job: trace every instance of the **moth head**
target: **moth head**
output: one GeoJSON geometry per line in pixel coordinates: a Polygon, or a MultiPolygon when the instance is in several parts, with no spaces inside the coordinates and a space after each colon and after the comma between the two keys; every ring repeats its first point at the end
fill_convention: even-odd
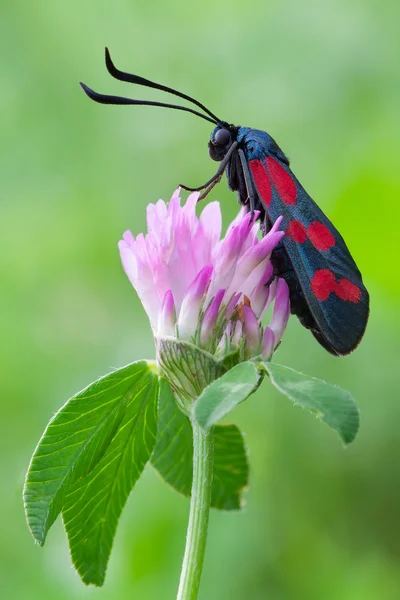
{"type": "Polygon", "coordinates": [[[216,126],[211,134],[209,143],[208,144],[209,150],[209,154],[212,159],[216,161],[221,161],[224,157],[229,149],[235,138],[234,132],[232,127],[226,123],[222,123],[216,126]]]}

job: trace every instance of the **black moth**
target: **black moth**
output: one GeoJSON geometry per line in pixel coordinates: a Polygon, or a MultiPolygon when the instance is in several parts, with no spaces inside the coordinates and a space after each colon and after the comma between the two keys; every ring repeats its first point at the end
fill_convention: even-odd
{"type": "Polygon", "coordinates": [[[240,204],[247,206],[250,211],[260,210],[263,232],[267,231],[280,215],[284,218],[281,225],[286,235],[271,255],[275,276],[283,277],[289,285],[291,312],[297,315],[302,325],[311,331],[320,344],[333,355],[346,355],[357,347],[364,333],[369,315],[369,295],[362,281],[362,277],[342,237],[325,215],[304,189],[291,170],[288,159],[273,139],[266,132],[230,124],[220,119],[201,103],[187,95],[139,76],[119,71],[114,65],[106,48],[106,65],[109,73],[118,80],[156,89],[175,95],[197,106],[203,112],[184,106],[98,94],[81,82],[82,87],[90,99],[102,104],[159,106],[189,112],[214,124],[209,143],[209,153],[212,159],[221,162],[216,174],[203,185],[196,188],[182,187],[191,191],[203,191],[200,199],[205,197],[226,172],[230,189],[237,192],[240,204]]]}

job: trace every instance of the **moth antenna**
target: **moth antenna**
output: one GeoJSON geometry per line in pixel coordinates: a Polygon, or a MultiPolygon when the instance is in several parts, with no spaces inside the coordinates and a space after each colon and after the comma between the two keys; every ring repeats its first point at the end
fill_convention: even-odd
{"type": "Polygon", "coordinates": [[[124,105],[143,105],[163,107],[189,112],[198,116],[214,124],[216,123],[213,119],[191,108],[183,106],[159,102],[142,100],[131,99],[118,96],[101,94],[94,91],[85,84],[80,82],[81,87],[89,98],[94,101],[101,104],[124,105]]]}
{"type": "Polygon", "coordinates": [[[209,115],[214,120],[216,124],[221,123],[221,120],[201,103],[193,98],[185,94],[166,86],[159,84],[137,75],[124,72],[117,69],[112,61],[108,48],[106,46],[105,51],[105,60],[107,69],[111,76],[118,80],[156,89],[169,93],[186,100],[196,105],[209,115]]]}

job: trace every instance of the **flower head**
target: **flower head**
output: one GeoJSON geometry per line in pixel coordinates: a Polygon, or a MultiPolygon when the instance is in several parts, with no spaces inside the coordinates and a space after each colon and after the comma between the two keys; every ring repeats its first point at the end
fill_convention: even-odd
{"type": "Polygon", "coordinates": [[[274,278],[270,259],[271,253],[285,233],[279,230],[281,217],[263,238],[259,240],[258,212],[253,218],[243,207],[221,240],[221,215],[219,202],[207,204],[198,218],[195,212],[199,194],[191,194],[182,207],[178,189],[168,205],[162,200],[147,207],[148,234],[138,234],[136,240],[130,231],[126,232],[119,244],[123,266],[148,315],[156,341],[168,338],[190,342],[218,358],[234,352],[243,360],[262,354],[266,359],[270,358],[281,339],[290,313],[288,286],[284,280],[274,278]],[[274,303],[270,325],[264,328],[260,320],[271,303],[274,303]]]}

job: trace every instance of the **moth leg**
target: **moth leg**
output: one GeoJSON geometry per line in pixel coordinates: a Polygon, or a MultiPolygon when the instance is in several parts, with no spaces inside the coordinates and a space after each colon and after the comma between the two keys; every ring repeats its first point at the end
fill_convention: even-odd
{"type": "Polygon", "coordinates": [[[194,192],[195,191],[200,191],[205,189],[205,192],[200,196],[199,200],[204,198],[215,185],[220,181],[225,170],[230,160],[233,153],[236,149],[238,145],[238,142],[234,141],[230,147],[227,153],[221,162],[215,175],[209,179],[206,183],[200,186],[195,188],[186,186],[182,184],[178,186],[185,190],[194,192]]]}
{"type": "Polygon", "coordinates": [[[253,184],[250,172],[248,166],[246,158],[242,149],[239,148],[238,152],[240,159],[245,182],[248,199],[250,207],[251,217],[251,222],[253,221],[256,204],[256,201],[253,184]]]}
{"type": "Polygon", "coordinates": [[[222,174],[220,177],[215,179],[204,191],[199,197],[198,200],[199,201],[203,200],[210,192],[214,187],[220,180],[222,176],[222,174]]]}
{"type": "Polygon", "coordinates": [[[269,232],[272,227],[272,224],[266,212],[264,215],[264,220],[262,226],[263,234],[264,236],[269,232]]]}

